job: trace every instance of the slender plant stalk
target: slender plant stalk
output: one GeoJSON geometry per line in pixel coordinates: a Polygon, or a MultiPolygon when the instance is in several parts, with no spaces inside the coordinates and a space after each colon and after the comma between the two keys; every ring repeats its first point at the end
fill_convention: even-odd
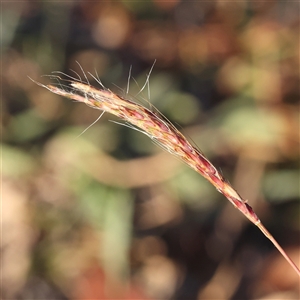
{"type": "Polygon", "coordinates": [[[36,83],[54,93],[86,104],[91,107],[114,115],[126,122],[127,126],[140,131],[145,134],[162,147],[172,154],[178,157],[193,169],[204,177],[238,209],[243,214],[254,224],[260,229],[265,236],[269,239],[300,277],[300,270],[264,226],[251,207],[233,188],[223,177],[201,151],[195,147],[167,120],[158,111],[154,112],[135,102],[122,98],[104,87],[101,82],[94,77],[101,85],[102,89],[97,89],[90,85],[88,81],[84,83],[73,78],[70,80],[64,80],[57,76],[52,76],[59,81],[58,86],[50,85],[44,85],[34,81],[36,83]],[[62,81],[66,81],[68,85],[62,85],[62,81]]]}

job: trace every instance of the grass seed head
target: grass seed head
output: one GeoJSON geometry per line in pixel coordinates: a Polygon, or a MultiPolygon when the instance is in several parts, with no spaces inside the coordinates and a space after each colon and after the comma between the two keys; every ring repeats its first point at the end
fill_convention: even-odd
{"type": "Polygon", "coordinates": [[[104,88],[100,81],[95,78],[101,85],[102,89],[97,89],[88,83],[83,83],[82,81],[68,80],[69,88],[61,84],[62,79],[58,76],[54,77],[59,81],[58,86],[50,85],[37,84],[56,94],[84,103],[93,108],[101,110],[114,115],[118,117],[127,123],[132,124],[131,128],[139,130],[169,152],[178,157],[193,169],[200,174],[216,187],[217,190],[221,193],[243,214],[263,232],[266,237],[270,240],[300,277],[300,270],[288,256],[282,248],[262,224],[260,220],[254,212],[250,205],[247,204],[229,183],[225,181],[223,177],[201,151],[192,145],[186,138],[186,137],[177,130],[174,125],[167,120],[157,111],[155,113],[138,103],[128,100],[117,95],[109,90],[104,88]]]}

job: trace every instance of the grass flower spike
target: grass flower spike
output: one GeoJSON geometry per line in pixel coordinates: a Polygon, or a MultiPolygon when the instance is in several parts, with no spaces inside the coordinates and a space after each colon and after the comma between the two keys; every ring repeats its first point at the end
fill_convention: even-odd
{"type": "Polygon", "coordinates": [[[264,226],[251,207],[234,189],[223,177],[202,152],[190,143],[176,128],[157,111],[153,112],[140,104],[117,95],[102,85],[100,81],[95,78],[101,85],[101,89],[97,89],[89,84],[89,82],[83,84],[82,80],[78,80],[71,78],[73,80],[64,80],[58,76],[53,77],[59,81],[58,86],[50,85],[46,85],[36,82],[39,85],[54,93],[86,104],[91,107],[114,115],[125,121],[128,126],[138,130],[145,134],[155,142],[172,154],[178,157],[193,169],[204,177],[238,209],[243,214],[262,231],[265,236],[269,239],[280,252],[286,260],[297,273],[300,277],[300,270],[264,226]],[[62,85],[63,81],[67,82],[67,85],[62,85]]]}

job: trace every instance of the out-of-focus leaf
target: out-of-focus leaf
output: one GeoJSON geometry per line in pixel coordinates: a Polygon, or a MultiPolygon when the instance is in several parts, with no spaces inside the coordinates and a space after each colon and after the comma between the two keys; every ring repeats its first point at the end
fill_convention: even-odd
{"type": "Polygon", "coordinates": [[[20,17],[20,14],[16,11],[8,9],[6,9],[4,14],[2,14],[2,23],[1,21],[2,29],[2,34],[1,39],[2,49],[5,49],[6,46],[10,44],[13,37],[15,33],[15,31],[18,25],[20,17]]]}
{"type": "Polygon", "coordinates": [[[212,185],[211,185],[198,174],[192,170],[187,169],[172,179],[171,184],[172,189],[177,192],[182,202],[190,206],[194,209],[204,210],[208,210],[212,208],[216,203],[216,201],[218,194],[212,185]]]}
{"type": "Polygon", "coordinates": [[[13,118],[8,128],[9,133],[10,132],[11,136],[10,138],[18,142],[27,142],[44,135],[48,131],[50,127],[41,117],[37,115],[35,111],[30,109],[26,111],[19,114],[13,118]]]}
{"type": "Polygon", "coordinates": [[[271,201],[282,202],[287,201],[293,199],[299,199],[300,193],[299,189],[300,185],[299,170],[279,170],[275,171],[266,173],[263,183],[263,187],[266,197],[271,201]]]}
{"type": "Polygon", "coordinates": [[[219,118],[215,119],[220,129],[224,131],[229,140],[233,141],[237,144],[245,147],[249,146],[254,147],[256,144],[261,145],[274,146],[281,141],[284,128],[284,125],[281,118],[271,112],[257,109],[254,105],[250,105],[242,99],[237,99],[224,104],[221,109],[219,118]],[[237,103],[238,100],[242,103],[237,103]]]}
{"type": "Polygon", "coordinates": [[[91,223],[98,227],[102,227],[106,213],[106,209],[108,198],[108,192],[106,187],[98,183],[91,181],[93,180],[84,175],[83,175],[73,184],[75,184],[80,203],[80,209],[87,220],[91,223]]]}
{"type": "Polygon", "coordinates": [[[199,107],[197,99],[191,95],[186,93],[182,93],[174,91],[173,93],[169,93],[164,99],[164,109],[170,116],[172,120],[180,122],[182,124],[187,124],[196,119],[197,116],[199,116],[200,107],[199,107]]]}
{"type": "Polygon", "coordinates": [[[27,174],[34,169],[35,165],[33,158],[27,154],[20,150],[16,148],[14,148],[4,144],[5,145],[1,145],[2,151],[2,170],[1,170],[3,175],[8,176],[16,177],[21,176],[27,174]]]}
{"type": "Polygon", "coordinates": [[[120,273],[127,272],[128,264],[128,259],[127,255],[131,240],[132,215],[133,209],[132,200],[128,191],[104,186],[95,182],[89,184],[83,189],[79,191],[80,195],[80,206],[88,222],[92,224],[97,228],[101,228],[104,234],[103,238],[103,242],[101,250],[104,268],[111,274],[115,276],[120,273]]]}
{"type": "Polygon", "coordinates": [[[114,189],[108,189],[106,196],[107,205],[106,208],[106,213],[104,222],[103,251],[102,260],[107,273],[114,276],[118,276],[118,274],[126,274],[129,270],[128,253],[131,241],[132,224],[133,204],[130,194],[126,190],[114,189]]]}

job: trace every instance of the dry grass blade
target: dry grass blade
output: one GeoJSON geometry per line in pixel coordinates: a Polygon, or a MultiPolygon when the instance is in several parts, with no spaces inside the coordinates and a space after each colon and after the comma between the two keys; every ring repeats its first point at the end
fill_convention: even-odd
{"type": "Polygon", "coordinates": [[[142,132],[172,154],[177,156],[197,172],[207,179],[221,193],[241,212],[264,233],[265,236],[270,240],[300,277],[300,270],[273,237],[262,224],[260,220],[251,208],[231,186],[204,155],[201,151],[196,148],[168,121],[159,113],[155,113],[141,105],[132,101],[125,99],[102,87],[102,89],[97,89],[88,84],[77,81],[67,80],[68,85],[64,87],[61,83],[62,79],[58,76],[54,77],[59,80],[59,87],[51,85],[45,85],[35,82],[39,85],[56,94],[84,103],[93,108],[101,110],[110,113],[135,126],[142,132]]]}

